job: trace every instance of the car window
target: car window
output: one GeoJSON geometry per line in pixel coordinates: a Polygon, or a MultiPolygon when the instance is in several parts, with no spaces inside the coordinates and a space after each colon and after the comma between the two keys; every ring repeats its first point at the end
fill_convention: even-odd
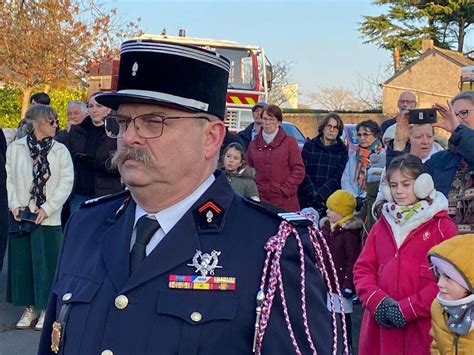
{"type": "Polygon", "coordinates": [[[358,145],[359,143],[359,139],[357,135],[356,126],[352,126],[354,127],[349,127],[348,129],[350,137],[351,143],[358,145]]]}
{"type": "Polygon", "coordinates": [[[294,137],[297,141],[300,145],[300,143],[303,144],[305,143],[306,139],[302,133],[301,133],[297,127],[286,123],[283,123],[282,126],[287,134],[294,137]]]}

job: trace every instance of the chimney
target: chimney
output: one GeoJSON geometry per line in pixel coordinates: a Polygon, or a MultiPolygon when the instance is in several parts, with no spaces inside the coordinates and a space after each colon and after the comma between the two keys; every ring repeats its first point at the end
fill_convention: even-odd
{"type": "Polygon", "coordinates": [[[178,35],[180,37],[186,37],[186,29],[184,28],[179,28],[178,35]]]}
{"type": "Polygon", "coordinates": [[[434,41],[431,39],[423,39],[422,41],[422,45],[421,52],[424,53],[429,49],[433,49],[434,45],[434,41]]]}
{"type": "Polygon", "coordinates": [[[400,69],[400,53],[398,49],[399,48],[394,48],[393,56],[394,66],[394,71],[395,73],[399,71],[400,69]]]}

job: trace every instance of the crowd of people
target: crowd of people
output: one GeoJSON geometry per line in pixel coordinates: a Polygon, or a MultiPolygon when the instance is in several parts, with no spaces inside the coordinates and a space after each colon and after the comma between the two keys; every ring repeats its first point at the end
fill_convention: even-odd
{"type": "MultiPolygon", "coordinates": [[[[403,354],[432,352],[443,354],[455,347],[460,353],[474,351],[474,305],[474,270],[469,259],[474,247],[473,235],[456,235],[471,231],[474,226],[474,92],[459,93],[447,104],[434,105],[441,119],[435,124],[452,134],[446,149],[435,141],[434,126],[430,124],[408,124],[408,110],[417,106],[416,96],[410,92],[401,93],[398,102],[399,114],[380,125],[369,119],[357,123],[358,149],[351,155],[342,139],[344,123],[337,113],[328,113],[319,123],[316,136],[306,142],[301,150],[295,139],[282,129],[283,113],[279,107],[260,102],[251,109],[255,121],[235,136],[227,130],[219,149],[219,168],[235,192],[255,203],[268,204],[288,213],[311,207],[317,216],[322,238],[326,240],[337,273],[330,278],[331,290],[341,289],[342,298],[335,292],[327,292],[327,307],[336,309],[347,328],[349,344],[352,348],[351,317],[354,302],[359,299],[364,309],[359,346],[360,354],[403,354]]],[[[124,124],[114,105],[96,93],[91,95],[86,103],[72,100],[67,107],[68,125],[60,131],[57,113],[51,108],[48,94],[38,93],[31,97],[31,105],[16,131],[2,130],[0,136],[0,173],[1,224],[9,229],[0,233],[0,268],[8,240],[8,271],[7,302],[25,308],[16,326],[20,329],[43,329],[48,298],[52,287],[66,221],[88,200],[123,191],[133,178],[119,173],[121,165],[113,160],[140,154],[130,150],[117,158],[117,138],[123,139],[131,121],[139,140],[161,137],[165,123],[161,123],[161,132],[156,133],[144,113],[124,124]]],[[[213,202],[213,214],[221,214],[219,205],[213,202]]],[[[210,124],[212,118],[196,116],[210,124]]],[[[206,214],[208,223],[214,216],[206,214]]],[[[331,268],[327,254],[324,260],[331,268]]]]}
{"type": "MultiPolygon", "coordinates": [[[[344,123],[336,113],[330,113],[320,121],[318,136],[306,142],[301,153],[304,175],[297,180],[293,178],[300,171],[297,163],[294,169],[287,169],[292,161],[300,163],[300,156],[294,157],[295,143],[291,148],[287,147],[282,163],[271,133],[277,138],[277,129],[269,130],[267,122],[275,108],[260,103],[254,107],[255,123],[239,135],[249,138],[260,120],[263,124],[260,132],[249,143],[249,154],[253,156],[256,146],[260,157],[260,162],[256,164],[250,159],[250,165],[255,167],[257,184],[262,200],[288,210],[297,211],[300,207],[313,207],[320,213],[322,233],[327,240],[334,260],[344,300],[342,309],[335,294],[330,295],[340,311],[345,314],[347,328],[350,335],[352,304],[355,294],[363,305],[364,311],[360,337],[360,353],[367,354],[393,353],[406,354],[413,352],[427,353],[432,339],[430,335],[431,321],[430,308],[435,298],[442,304],[449,304],[442,296],[451,297],[438,276],[439,291],[427,257],[429,249],[460,233],[465,233],[474,230],[473,208],[474,146],[471,140],[474,133],[474,92],[464,92],[455,96],[448,105],[438,104],[434,105],[440,117],[438,126],[451,133],[447,150],[435,141],[434,124],[408,124],[408,109],[416,107],[415,94],[404,91],[398,100],[399,114],[380,126],[371,119],[357,123],[358,148],[351,156],[341,138],[344,123]],[[276,198],[276,191],[290,199],[286,181],[293,181],[292,188],[298,189],[299,205],[288,205],[284,199],[276,198]],[[284,166],[276,174],[274,165],[284,166]],[[269,158],[270,150],[275,150],[274,157],[269,158]]],[[[465,283],[455,305],[472,303],[472,284],[465,283]]],[[[468,248],[473,239],[459,237],[459,242],[468,248]]],[[[453,338],[470,333],[466,331],[462,334],[454,332],[453,338]]],[[[474,352],[474,343],[468,343],[474,352]]],[[[462,272],[473,272],[462,268],[462,272]]]]}

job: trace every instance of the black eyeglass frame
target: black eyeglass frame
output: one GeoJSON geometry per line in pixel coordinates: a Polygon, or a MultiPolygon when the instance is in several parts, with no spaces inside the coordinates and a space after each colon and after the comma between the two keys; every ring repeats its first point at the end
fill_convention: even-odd
{"type": "Polygon", "coordinates": [[[176,120],[185,118],[202,119],[206,120],[209,122],[212,120],[208,117],[202,116],[167,116],[151,113],[140,115],[133,118],[129,116],[115,114],[111,114],[105,117],[104,121],[105,125],[105,130],[108,137],[117,139],[118,138],[122,138],[126,131],[132,121],[136,132],[138,136],[144,139],[152,139],[157,138],[163,135],[165,125],[167,120],[176,120]],[[162,120],[161,125],[161,130],[158,135],[148,136],[144,136],[140,134],[140,127],[136,125],[136,120],[146,118],[146,117],[153,118],[158,118],[162,120]],[[120,121],[116,118],[122,118],[125,122],[125,129],[122,134],[113,135],[111,130],[107,129],[107,122],[113,119],[118,126],[120,132],[120,121]]]}
{"type": "Polygon", "coordinates": [[[466,119],[469,115],[470,112],[474,110],[470,109],[472,110],[467,109],[465,110],[461,110],[457,113],[455,113],[456,116],[461,119],[466,119]]]}
{"type": "Polygon", "coordinates": [[[56,124],[59,128],[59,120],[57,119],[47,119],[46,121],[50,126],[54,126],[56,124]]]}

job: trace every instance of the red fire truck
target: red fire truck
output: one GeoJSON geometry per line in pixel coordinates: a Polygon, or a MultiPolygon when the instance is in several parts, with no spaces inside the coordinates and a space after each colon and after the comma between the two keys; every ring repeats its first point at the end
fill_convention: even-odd
{"type": "MultiPolygon", "coordinates": [[[[215,51],[229,59],[230,63],[230,72],[227,96],[227,125],[231,131],[240,131],[253,121],[251,107],[260,101],[267,101],[272,77],[272,67],[265,55],[263,48],[257,46],[243,45],[233,41],[196,38],[185,36],[185,32],[180,30],[180,36],[145,34],[136,39],[151,39],[162,42],[192,45],[215,51]]],[[[91,68],[89,75],[89,87],[91,92],[101,90],[115,90],[117,82],[118,61],[114,60],[106,72],[97,68],[91,68]]]]}

